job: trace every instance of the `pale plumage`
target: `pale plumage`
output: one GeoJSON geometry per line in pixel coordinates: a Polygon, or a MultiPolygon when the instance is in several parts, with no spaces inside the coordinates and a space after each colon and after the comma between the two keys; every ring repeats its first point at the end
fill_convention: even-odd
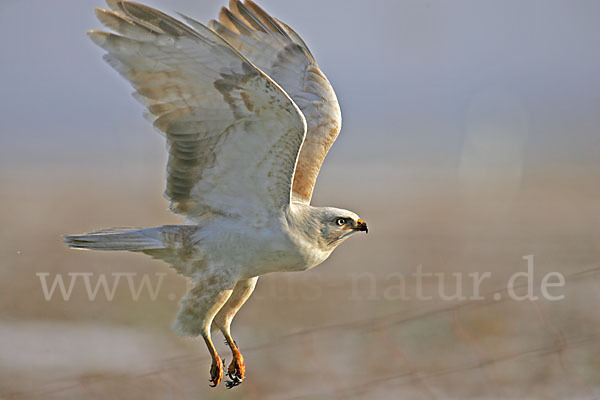
{"type": "Polygon", "coordinates": [[[112,11],[97,9],[99,21],[118,34],[90,30],[92,40],[107,51],[106,60],[134,86],[136,98],[147,106],[149,117],[156,128],[165,134],[169,148],[165,196],[171,201],[171,210],[186,217],[190,224],[142,229],[104,231],[65,237],[69,247],[142,252],[167,262],[181,274],[191,278],[196,285],[181,301],[174,327],[182,334],[203,336],[213,359],[211,380],[215,386],[223,377],[223,367],[211,339],[210,329],[213,322],[223,333],[232,351],[233,360],[228,370],[228,386],[235,386],[243,380],[245,371],[243,359],[230,334],[231,320],[253,291],[258,276],[270,272],[309,269],[324,261],[339,244],[356,231],[367,231],[366,224],[350,211],[326,207],[320,208],[309,205],[319,169],[327,152],[339,133],[341,117],[335,93],[304,42],[290,27],[269,15],[249,0],[244,3],[233,0],[208,27],[184,15],[184,23],[149,7],[127,1],[107,0],[112,11]]]}

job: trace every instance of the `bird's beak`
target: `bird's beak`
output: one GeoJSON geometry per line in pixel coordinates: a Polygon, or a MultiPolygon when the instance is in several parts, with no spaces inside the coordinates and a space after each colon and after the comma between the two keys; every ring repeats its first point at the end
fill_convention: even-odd
{"type": "Polygon", "coordinates": [[[355,228],[352,228],[357,231],[363,231],[366,233],[368,233],[368,228],[366,222],[358,218],[357,225],[355,228]]]}

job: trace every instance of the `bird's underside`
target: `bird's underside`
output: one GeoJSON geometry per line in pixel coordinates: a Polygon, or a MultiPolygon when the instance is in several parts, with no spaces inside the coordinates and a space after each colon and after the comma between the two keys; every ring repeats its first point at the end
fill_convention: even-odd
{"type": "Polygon", "coordinates": [[[355,232],[367,230],[366,224],[355,213],[337,208],[311,206],[310,201],[317,176],[324,158],[339,132],[341,119],[338,103],[333,90],[302,39],[286,24],[270,16],[250,0],[232,0],[207,27],[181,14],[183,22],[146,6],[126,1],[106,0],[111,10],[96,9],[97,18],[115,33],[89,31],[92,40],[108,52],[104,59],[135,87],[134,96],[144,104],[155,127],[165,135],[169,151],[165,196],[171,203],[171,210],[187,219],[188,224],[139,229],[106,230],[65,237],[66,244],[74,248],[141,252],[164,261],[194,282],[194,287],[181,300],[174,326],[180,334],[203,337],[212,358],[210,383],[215,387],[227,373],[227,387],[236,386],[245,379],[245,362],[230,332],[231,321],[251,294],[260,275],[275,271],[296,271],[311,268],[324,261],[337,246],[355,232]],[[226,370],[211,340],[211,328],[218,328],[224,335],[234,357],[226,370]]]}

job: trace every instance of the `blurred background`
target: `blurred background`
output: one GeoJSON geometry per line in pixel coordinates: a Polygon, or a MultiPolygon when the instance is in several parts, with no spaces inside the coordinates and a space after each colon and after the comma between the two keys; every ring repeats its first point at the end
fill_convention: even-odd
{"type": "MultiPolygon", "coordinates": [[[[508,0],[296,1],[264,0],[259,4],[300,32],[338,93],[344,120],[341,136],[329,154],[317,184],[314,203],[354,209],[369,223],[370,233],[353,238],[320,267],[304,273],[266,275],[233,323],[233,333],[247,361],[247,381],[233,390],[208,388],[210,360],[201,341],[177,337],[169,328],[187,284],[163,263],[135,254],[68,251],[60,236],[114,226],[149,226],[179,222],[162,197],[166,156],[163,140],[142,117],[143,109],[129,94],[133,89],[101,59],[102,52],[85,35],[86,30],[100,28],[92,8],[106,6],[99,0],[1,0],[0,5],[0,185],[0,399],[121,399],[295,399],[600,398],[600,178],[600,3],[596,1],[508,0]],[[57,274],[91,273],[93,285],[100,274],[127,273],[148,274],[153,284],[166,272],[157,298],[145,291],[134,301],[127,284],[121,284],[110,302],[102,291],[91,302],[80,280],[67,301],[58,292],[47,302],[38,273],[47,273],[49,285],[57,274]],[[491,273],[481,284],[482,300],[444,299],[436,276],[423,279],[430,301],[415,298],[416,272],[420,265],[424,272],[438,273],[448,296],[456,291],[456,273],[468,298],[474,294],[469,273],[491,273]],[[507,282],[514,273],[526,271],[529,254],[534,260],[533,288],[538,300],[515,301],[507,296],[507,282]],[[566,283],[549,291],[563,300],[549,301],[540,294],[540,284],[548,272],[561,272],[566,283]]],[[[146,4],[206,21],[216,16],[224,1],[150,0],[146,4]]],[[[229,362],[231,358],[219,335],[214,335],[220,353],[229,362]]]]}

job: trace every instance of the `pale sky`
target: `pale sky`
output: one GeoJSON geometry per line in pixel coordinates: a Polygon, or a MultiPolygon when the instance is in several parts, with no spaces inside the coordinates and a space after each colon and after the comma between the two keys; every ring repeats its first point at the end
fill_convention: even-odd
{"type": "MultiPolygon", "coordinates": [[[[305,39],[338,94],[344,118],[342,133],[327,162],[337,164],[362,162],[381,163],[403,167],[475,168],[483,162],[538,164],[553,163],[599,167],[600,159],[600,2],[592,0],[488,0],[329,1],[315,0],[289,1],[264,0],[258,4],[293,27],[305,39]]],[[[100,58],[103,52],[85,36],[85,30],[102,28],[93,15],[93,7],[106,7],[101,0],[1,0],[0,5],[0,47],[3,51],[0,66],[0,165],[4,168],[25,164],[70,165],[80,163],[136,162],[150,155],[164,157],[161,139],[142,117],[142,108],[130,95],[131,87],[100,58]]],[[[225,0],[152,0],[145,3],[170,13],[178,11],[205,22],[214,17],[225,0]]]]}

